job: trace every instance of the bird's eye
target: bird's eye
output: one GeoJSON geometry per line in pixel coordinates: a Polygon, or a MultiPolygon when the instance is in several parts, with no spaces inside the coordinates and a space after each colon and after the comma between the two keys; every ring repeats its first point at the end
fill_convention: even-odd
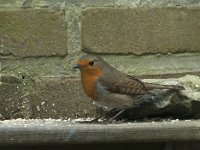
{"type": "Polygon", "coordinates": [[[93,66],[95,62],[94,61],[90,61],[89,64],[91,66],[93,66]]]}

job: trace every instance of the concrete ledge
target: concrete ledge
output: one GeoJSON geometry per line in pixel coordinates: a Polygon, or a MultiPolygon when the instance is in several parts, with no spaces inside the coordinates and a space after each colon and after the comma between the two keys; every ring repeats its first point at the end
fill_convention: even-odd
{"type": "Polygon", "coordinates": [[[73,122],[56,120],[10,120],[6,121],[0,122],[0,145],[5,144],[47,144],[52,143],[50,144],[79,143],[108,143],[112,142],[117,143],[140,142],[185,142],[200,141],[200,120],[186,121],[179,121],[177,120],[158,122],[128,123],[118,124],[101,125],[95,124],[77,124],[73,122]]]}

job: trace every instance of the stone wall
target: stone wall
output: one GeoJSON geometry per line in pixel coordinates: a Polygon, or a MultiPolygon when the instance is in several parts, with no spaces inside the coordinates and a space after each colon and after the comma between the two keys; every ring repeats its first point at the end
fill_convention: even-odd
{"type": "Polygon", "coordinates": [[[199,0],[174,0],[170,1],[160,0],[112,0],[108,1],[104,0],[54,0],[0,0],[0,73],[1,77],[0,88],[0,113],[2,118],[59,118],[95,116],[95,109],[90,99],[86,97],[81,87],[78,73],[72,71],[71,67],[82,54],[89,53],[98,54],[105,58],[110,64],[122,71],[131,75],[151,77],[159,76],[160,77],[179,76],[190,73],[199,75],[200,69],[200,4],[199,0]]]}

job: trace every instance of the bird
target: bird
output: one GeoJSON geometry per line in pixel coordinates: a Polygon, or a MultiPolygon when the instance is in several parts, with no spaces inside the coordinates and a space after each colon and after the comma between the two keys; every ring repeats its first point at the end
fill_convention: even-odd
{"type": "MultiPolygon", "coordinates": [[[[116,69],[109,64],[103,59],[99,56],[95,55],[84,55],[79,58],[77,62],[73,68],[80,70],[82,86],[87,96],[91,98],[95,103],[97,105],[112,110],[107,114],[111,114],[117,110],[117,113],[110,118],[108,122],[110,122],[126,110],[126,109],[134,107],[134,105],[138,104],[136,96],[141,95],[149,94],[155,96],[149,92],[150,90],[157,89],[184,90],[184,87],[179,85],[164,85],[144,82],[137,78],[133,76],[128,75],[116,69]]],[[[96,121],[100,118],[95,118],[94,121],[96,121]]],[[[140,103],[142,103],[140,98],[140,103]]]]}

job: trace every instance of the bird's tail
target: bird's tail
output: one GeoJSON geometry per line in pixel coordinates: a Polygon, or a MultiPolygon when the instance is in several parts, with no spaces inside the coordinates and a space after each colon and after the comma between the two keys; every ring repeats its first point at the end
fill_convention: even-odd
{"type": "Polygon", "coordinates": [[[182,86],[178,85],[163,85],[151,83],[144,83],[145,86],[147,90],[158,89],[169,89],[180,90],[184,90],[186,89],[182,86]]]}

